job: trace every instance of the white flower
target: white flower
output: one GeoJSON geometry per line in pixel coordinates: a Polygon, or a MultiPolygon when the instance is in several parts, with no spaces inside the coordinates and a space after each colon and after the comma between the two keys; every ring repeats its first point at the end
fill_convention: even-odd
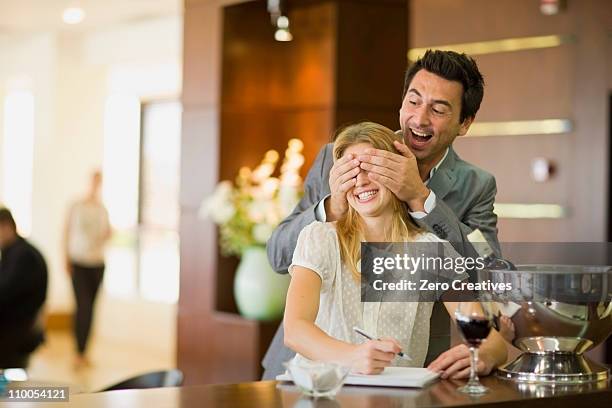
{"type": "Polygon", "coordinates": [[[253,236],[256,241],[265,245],[272,234],[274,228],[270,224],[262,223],[263,224],[258,224],[253,227],[253,236]]]}
{"type": "Polygon", "coordinates": [[[227,203],[227,204],[220,206],[215,207],[214,211],[211,211],[210,216],[213,221],[217,224],[223,224],[227,222],[234,216],[235,212],[235,208],[231,203],[227,203]]]}
{"type": "Polygon", "coordinates": [[[222,224],[228,221],[235,214],[236,210],[231,200],[232,192],[233,188],[231,182],[227,181],[223,181],[218,184],[213,193],[209,198],[203,201],[198,212],[198,216],[203,219],[208,218],[212,219],[217,224],[222,224]]]}
{"type": "Polygon", "coordinates": [[[270,222],[270,220],[274,218],[274,209],[275,205],[274,201],[270,200],[260,199],[256,199],[251,202],[248,207],[248,215],[250,220],[257,224],[264,222],[270,222]]]}
{"type": "Polygon", "coordinates": [[[222,250],[228,254],[241,255],[247,247],[254,244],[265,244],[272,234],[274,229],[296,206],[302,193],[302,180],[299,174],[299,170],[304,161],[301,151],[303,147],[302,141],[291,139],[279,177],[273,177],[279,157],[277,151],[268,151],[260,165],[253,170],[247,167],[241,167],[235,184],[229,181],[220,182],[210,196],[203,200],[198,211],[198,217],[209,219],[222,226],[220,230],[222,250]]]}

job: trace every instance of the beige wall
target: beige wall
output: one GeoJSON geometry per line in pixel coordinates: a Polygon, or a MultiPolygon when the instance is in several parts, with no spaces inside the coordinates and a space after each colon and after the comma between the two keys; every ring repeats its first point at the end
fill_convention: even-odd
{"type": "MultiPolygon", "coordinates": [[[[61,241],[64,218],[69,203],[86,191],[90,172],[103,164],[105,102],[110,93],[120,91],[141,100],[164,96],[179,97],[181,89],[182,16],[173,16],[111,27],[93,32],[79,32],[47,33],[23,37],[7,36],[0,37],[0,102],[16,78],[31,78],[31,87],[35,100],[34,164],[32,186],[32,230],[29,238],[41,249],[47,260],[50,273],[47,310],[54,313],[71,312],[73,300],[71,285],[64,270],[61,241]]],[[[97,333],[123,341],[142,342],[154,337],[157,341],[150,346],[174,350],[176,312],[174,306],[153,304],[131,299],[116,299],[104,294],[98,305],[100,313],[97,333]],[[135,326],[134,321],[144,322],[135,326]]],[[[0,113],[0,149],[3,139],[0,113]]]]}
{"type": "Polygon", "coordinates": [[[90,172],[103,163],[105,101],[109,94],[127,85],[133,85],[124,91],[141,99],[172,95],[177,96],[180,92],[181,24],[179,16],[124,26],[119,26],[91,33],[52,33],[23,38],[10,38],[0,43],[0,96],[4,96],[12,78],[30,77],[35,100],[35,125],[32,225],[31,238],[43,251],[50,268],[50,285],[48,306],[51,311],[66,310],[71,307],[71,293],[63,268],[61,252],[61,234],[64,216],[68,203],[85,192],[90,172]],[[134,81],[134,77],[147,77],[147,73],[161,69],[171,70],[161,81],[152,76],[148,81],[134,81]],[[124,67],[130,67],[133,76],[118,79],[110,74],[124,67]]]}

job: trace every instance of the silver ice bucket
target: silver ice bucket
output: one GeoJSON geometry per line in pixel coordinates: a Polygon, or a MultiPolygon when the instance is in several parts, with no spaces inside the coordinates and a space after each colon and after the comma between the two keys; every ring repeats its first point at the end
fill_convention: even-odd
{"type": "Polygon", "coordinates": [[[512,290],[487,293],[482,306],[490,308],[495,316],[508,315],[514,326],[514,337],[511,343],[523,352],[519,357],[498,369],[498,376],[523,382],[573,384],[604,380],[609,377],[609,369],[586,358],[583,354],[601,343],[612,333],[612,266],[601,266],[543,265],[518,265],[516,270],[479,270],[479,280],[511,284],[512,290]]]}

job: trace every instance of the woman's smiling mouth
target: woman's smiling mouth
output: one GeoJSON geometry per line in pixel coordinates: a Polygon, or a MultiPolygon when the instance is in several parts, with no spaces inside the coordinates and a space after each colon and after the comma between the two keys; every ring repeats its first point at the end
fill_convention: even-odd
{"type": "Polygon", "coordinates": [[[368,191],[363,191],[359,193],[354,195],[359,203],[365,203],[370,201],[377,195],[378,191],[379,190],[366,190],[368,191]]]}

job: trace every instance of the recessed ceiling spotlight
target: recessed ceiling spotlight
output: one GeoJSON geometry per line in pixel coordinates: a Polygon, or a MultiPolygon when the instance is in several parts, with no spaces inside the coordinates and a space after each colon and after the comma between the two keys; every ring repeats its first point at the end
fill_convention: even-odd
{"type": "Polygon", "coordinates": [[[284,28],[278,28],[275,33],[274,37],[276,41],[283,42],[287,42],[292,41],[293,38],[291,33],[288,29],[284,28]]]}
{"type": "Polygon", "coordinates": [[[64,23],[69,24],[78,24],[82,22],[85,17],[85,13],[84,10],[78,7],[69,7],[64,10],[62,16],[64,23]]]}
{"type": "Polygon", "coordinates": [[[289,21],[288,17],[284,16],[279,16],[276,22],[278,28],[282,28],[285,29],[289,27],[289,21]]]}

